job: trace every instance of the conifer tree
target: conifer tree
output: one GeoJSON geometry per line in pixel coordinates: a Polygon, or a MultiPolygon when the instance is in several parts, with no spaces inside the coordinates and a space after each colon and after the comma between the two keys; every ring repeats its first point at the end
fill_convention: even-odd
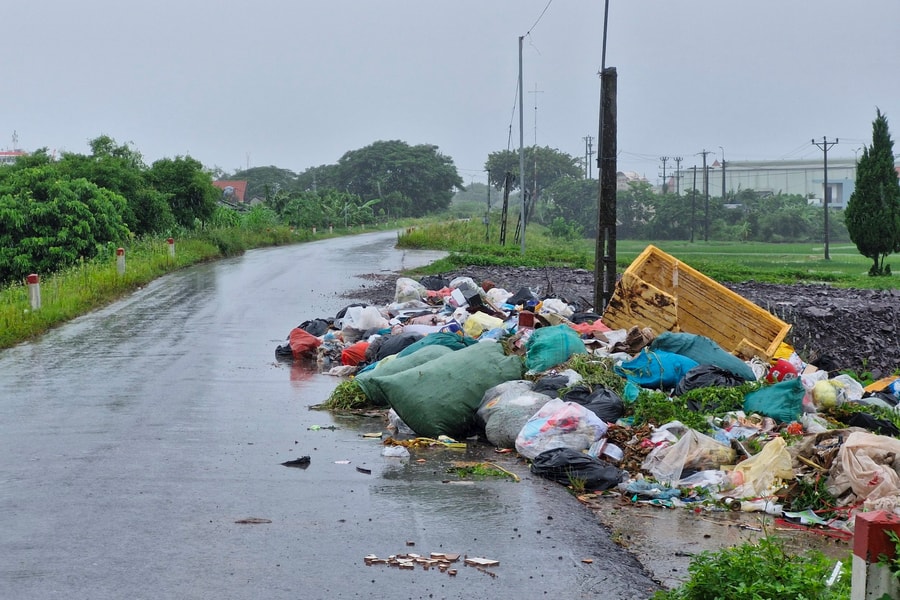
{"type": "Polygon", "coordinates": [[[887,118],[877,108],[877,116],[873,124],[872,144],[864,149],[857,166],[856,185],[845,210],[845,221],[850,237],[861,254],[873,260],[873,264],[869,271],[869,275],[891,275],[890,266],[884,264],[885,258],[892,253],[900,251],[900,183],[893,156],[893,144],[889,132],[887,118]]]}

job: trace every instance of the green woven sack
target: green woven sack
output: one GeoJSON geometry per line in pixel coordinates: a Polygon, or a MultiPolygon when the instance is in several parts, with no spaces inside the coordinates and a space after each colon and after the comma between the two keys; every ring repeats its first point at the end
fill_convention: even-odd
{"type": "Polygon", "coordinates": [[[529,371],[543,372],[565,362],[574,354],[588,352],[579,334],[569,326],[563,324],[549,327],[542,327],[535,330],[525,344],[526,352],[526,366],[529,371]]]}
{"type": "Polygon", "coordinates": [[[450,348],[439,345],[420,347],[419,351],[400,357],[380,361],[376,367],[358,374],[355,380],[370,402],[378,406],[388,406],[388,400],[380,385],[380,379],[386,376],[392,375],[423,364],[454,352],[450,348]]]}
{"type": "Polygon", "coordinates": [[[435,438],[442,434],[458,439],[468,434],[475,428],[475,414],[487,389],[506,381],[521,379],[523,373],[522,360],[515,355],[505,356],[501,345],[493,342],[483,342],[449,353],[442,357],[389,376],[375,376],[368,379],[367,385],[376,385],[403,421],[419,436],[435,438]]]}
{"type": "Polygon", "coordinates": [[[745,396],[743,408],[747,414],[755,412],[771,417],[783,423],[789,423],[798,419],[802,412],[802,406],[805,390],[799,377],[764,387],[745,396]]]}

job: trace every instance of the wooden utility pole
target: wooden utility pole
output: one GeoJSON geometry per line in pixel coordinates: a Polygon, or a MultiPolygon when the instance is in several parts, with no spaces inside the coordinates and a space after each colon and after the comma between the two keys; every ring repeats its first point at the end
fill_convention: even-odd
{"type": "Polygon", "coordinates": [[[617,101],[617,73],[615,67],[608,67],[601,72],[601,98],[598,160],[599,182],[598,205],[598,228],[595,253],[595,308],[603,312],[608,304],[613,294],[616,281],[616,227],[617,205],[616,200],[617,176],[617,118],[616,113],[617,101]]]}

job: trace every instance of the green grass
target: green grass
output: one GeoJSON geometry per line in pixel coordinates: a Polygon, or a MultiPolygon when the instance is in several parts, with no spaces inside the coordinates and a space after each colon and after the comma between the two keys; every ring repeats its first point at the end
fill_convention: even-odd
{"type": "MultiPolygon", "coordinates": [[[[852,243],[831,244],[829,250],[830,260],[824,260],[824,247],[820,244],[783,244],[748,242],[707,242],[618,240],[616,246],[617,268],[622,272],[650,243],[720,283],[752,281],[782,284],[805,283],[826,283],[833,286],[873,289],[893,289],[898,287],[898,279],[894,277],[871,277],[867,274],[872,260],[860,255],[852,243]]],[[[447,258],[412,273],[441,273],[469,265],[488,266],[561,266],[594,270],[594,240],[564,240],[551,238],[544,227],[529,224],[526,234],[525,255],[521,251],[521,246],[513,241],[515,229],[514,223],[507,228],[507,245],[498,245],[499,227],[495,221],[491,223],[489,234],[491,243],[485,243],[485,225],[475,219],[435,222],[408,229],[399,239],[400,247],[448,250],[451,254],[447,258]]]]}

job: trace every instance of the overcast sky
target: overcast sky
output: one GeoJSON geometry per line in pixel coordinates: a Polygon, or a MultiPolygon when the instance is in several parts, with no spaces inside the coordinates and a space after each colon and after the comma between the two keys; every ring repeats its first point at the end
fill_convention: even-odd
{"type": "MultiPolygon", "coordinates": [[[[518,37],[523,36],[525,145],[536,143],[583,158],[586,136],[597,138],[604,2],[600,0],[263,0],[237,2],[232,0],[4,0],[0,9],[5,54],[0,62],[0,149],[10,149],[15,130],[20,148],[88,153],[87,141],[104,133],[139,150],[147,161],[188,154],[208,166],[226,169],[273,165],[299,172],[313,166],[335,163],[344,153],[383,139],[432,144],[453,160],[465,182],[485,180],[484,163],[490,151],[518,148],[518,37]]],[[[869,142],[876,106],[887,114],[894,139],[900,141],[900,0],[838,0],[668,1],[610,0],[606,63],[618,71],[618,170],[637,171],[655,183],[661,171],[660,156],[683,157],[682,168],[702,164],[702,149],[729,160],[812,159],[823,155],[810,141],[840,138],[828,157],[853,157],[859,147],[869,142]]]]}

